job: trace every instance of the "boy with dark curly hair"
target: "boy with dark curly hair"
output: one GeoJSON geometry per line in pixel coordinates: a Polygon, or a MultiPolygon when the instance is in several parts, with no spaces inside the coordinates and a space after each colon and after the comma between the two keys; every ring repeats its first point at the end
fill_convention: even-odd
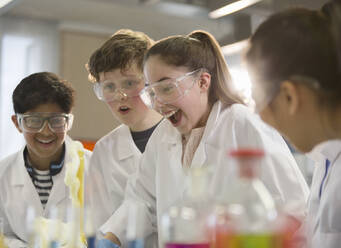
{"type": "MultiPolygon", "coordinates": [[[[29,236],[25,222],[28,209],[32,209],[36,217],[48,217],[52,208],[64,211],[71,203],[67,187],[64,182],[66,165],[73,160],[72,151],[75,142],[67,136],[67,131],[71,129],[73,118],[71,111],[74,104],[74,91],[70,84],[52,73],[48,72],[39,72],[31,75],[23,79],[17,86],[12,94],[14,113],[12,120],[17,129],[25,137],[26,145],[17,152],[0,161],[0,218],[3,222],[5,242],[9,248],[27,247],[29,242],[29,236]]],[[[87,165],[91,152],[84,149],[84,160],[87,165]]]]}

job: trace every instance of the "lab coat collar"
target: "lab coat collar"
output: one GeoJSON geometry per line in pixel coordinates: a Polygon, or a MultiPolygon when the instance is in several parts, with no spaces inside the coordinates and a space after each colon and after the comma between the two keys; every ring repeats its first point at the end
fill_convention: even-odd
{"type": "Polygon", "coordinates": [[[139,149],[136,146],[134,142],[135,141],[131,142],[133,139],[129,128],[127,125],[123,125],[119,127],[121,129],[118,136],[117,135],[117,140],[116,144],[120,144],[117,146],[118,154],[118,158],[119,160],[123,160],[129,157],[134,156],[134,154],[136,154],[136,152],[140,153],[139,149]]]}
{"type": "Polygon", "coordinates": [[[40,201],[39,197],[33,184],[31,178],[26,169],[25,165],[23,152],[25,147],[23,147],[19,152],[15,163],[11,166],[13,166],[13,171],[16,173],[10,173],[12,174],[11,183],[13,189],[14,194],[16,194],[16,190],[20,190],[19,191],[23,188],[23,195],[25,199],[21,199],[24,201],[28,200],[27,201],[31,202],[35,210],[37,215],[42,215],[43,213],[43,208],[40,201]]]}
{"type": "MultiPolygon", "coordinates": [[[[210,136],[213,132],[212,132],[215,127],[223,107],[221,102],[217,101],[212,107],[211,111],[208,118],[203,135],[199,144],[196,150],[192,160],[191,167],[200,167],[204,165],[207,158],[207,149],[212,148],[207,144],[210,136]]],[[[162,137],[162,142],[170,144],[177,144],[181,143],[181,134],[171,124],[168,120],[163,120],[167,122],[159,125],[167,125],[167,130],[166,128],[162,137]]]]}
{"type": "Polygon", "coordinates": [[[308,158],[316,162],[320,162],[320,161],[325,159],[325,158],[322,153],[322,149],[323,151],[326,145],[327,145],[329,141],[325,141],[320,143],[316,145],[315,145],[311,151],[304,154],[308,157],[308,158]]]}
{"type": "Polygon", "coordinates": [[[51,191],[49,197],[48,201],[45,207],[45,211],[46,210],[50,208],[50,206],[55,206],[67,196],[66,191],[68,191],[68,187],[66,186],[64,181],[66,170],[66,166],[72,159],[70,151],[70,144],[76,141],[73,141],[68,135],[65,140],[65,152],[64,165],[61,171],[57,174],[52,177],[54,183],[51,191]]]}
{"type": "Polygon", "coordinates": [[[321,153],[325,158],[329,160],[332,165],[337,158],[341,151],[341,140],[339,139],[337,140],[331,140],[327,142],[325,142],[322,148],[321,153]]]}
{"type": "MultiPolygon", "coordinates": [[[[25,166],[24,161],[24,157],[23,152],[24,154],[25,145],[18,153],[22,155],[17,156],[16,161],[13,165],[14,166],[13,170],[17,173],[12,173],[11,185],[16,186],[25,186],[26,195],[31,198],[33,197],[37,198],[35,200],[38,211],[41,215],[43,211],[38,194],[32,195],[31,190],[36,190],[28,173],[25,166]]],[[[47,203],[45,207],[45,210],[49,209],[49,206],[57,205],[61,201],[66,197],[67,188],[64,182],[66,167],[67,166],[63,166],[61,172],[56,175],[52,177],[54,183],[47,203]]],[[[65,157],[64,164],[67,164],[72,159],[70,155],[70,143],[73,142],[72,139],[67,136],[65,140],[65,157]]]]}
{"type": "MultiPolygon", "coordinates": [[[[16,157],[16,162],[12,165],[15,167],[14,170],[17,173],[11,174],[13,175],[11,179],[11,185],[15,186],[18,185],[24,185],[27,179],[26,177],[28,176],[30,177],[25,166],[24,155],[24,151],[26,147],[26,146],[27,145],[23,146],[19,152],[20,155],[16,157]]],[[[73,142],[71,138],[68,136],[66,136],[65,141],[66,148],[65,146],[66,152],[68,148],[67,147],[70,142],[73,142]]]]}
{"type": "Polygon", "coordinates": [[[24,185],[27,180],[27,175],[29,178],[29,175],[26,169],[24,161],[24,152],[25,146],[21,148],[21,149],[19,152],[19,156],[16,156],[15,161],[12,166],[14,167],[13,170],[17,173],[12,173],[12,177],[10,181],[12,186],[24,185]]]}
{"type": "Polygon", "coordinates": [[[162,143],[175,144],[179,142],[180,139],[181,141],[181,134],[176,130],[178,129],[174,128],[168,119],[164,119],[160,125],[160,126],[162,125],[166,126],[166,128],[162,130],[165,130],[163,134],[161,139],[162,141],[162,143]]]}
{"type": "Polygon", "coordinates": [[[212,131],[216,125],[216,123],[219,117],[222,108],[222,104],[218,101],[213,105],[207,121],[203,135],[196,151],[192,160],[192,167],[200,167],[204,165],[206,161],[207,157],[207,149],[208,149],[212,148],[207,145],[209,137],[213,132],[212,131]]]}
{"type": "MultiPolygon", "coordinates": [[[[207,140],[219,117],[222,107],[222,103],[218,100],[212,107],[211,111],[208,118],[204,132],[201,143],[207,140]]],[[[181,138],[181,134],[175,129],[169,121],[170,120],[164,119],[160,125],[166,125],[167,127],[162,138],[162,142],[165,143],[174,144],[178,143],[181,138]]]]}
{"type": "Polygon", "coordinates": [[[328,159],[332,164],[336,157],[341,150],[341,140],[329,140],[320,143],[315,146],[310,152],[305,154],[306,156],[316,162],[319,162],[323,160],[328,159]]]}
{"type": "MultiPolygon", "coordinates": [[[[66,197],[66,192],[68,189],[64,181],[66,169],[64,165],[62,169],[59,173],[52,177],[54,183],[49,196],[48,201],[45,207],[45,211],[51,207],[49,206],[55,206],[66,197]]],[[[65,158],[65,164],[69,162],[71,158],[69,153],[68,152],[65,158]]],[[[43,214],[46,216],[47,212],[46,214],[43,214]]]]}
{"type": "Polygon", "coordinates": [[[219,101],[217,101],[212,107],[211,111],[208,118],[202,140],[205,141],[209,138],[209,136],[216,125],[217,122],[220,114],[222,110],[222,103],[219,101]]]}

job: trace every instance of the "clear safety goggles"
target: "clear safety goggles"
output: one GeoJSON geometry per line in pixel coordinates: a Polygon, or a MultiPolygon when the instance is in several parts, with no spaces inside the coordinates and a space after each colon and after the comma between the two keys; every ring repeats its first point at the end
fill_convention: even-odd
{"type": "MultiPolygon", "coordinates": [[[[262,112],[276,97],[279,94],[280,90],[281,83],[277,84],[272,84],[264,87],[260,86],[256,83],[253,88],[252,91],[252,97],[255,102],[255,112],[258,113],[262,112]]],[[[309,88],[317,90],[320,89],[320,83],[316,79],[306,76],[296,75],[289,77],[288,81],[295,83],[305,84],[309,88]]],[[[286,80],[282,81],[283,82],[286,80]]]]}
{"type": "Polygon", "coordinates": [[[167,104],[172,103],[178,100],[187,94],[194,85],[197,79],[190,80],[184,81],[187,77],[198,76],[200,71],[201,72],[205,70],[201,68],[194,71],[189,72],[177,78],[172,79],[168,79],[157,82],[151,83],[147,83],[147,86],[140,92],[140,96],[145,105],[150,108],[154,108],[156,101],[163,104],[167,104]]]}
{"type": "Polygon", "coordinates": [[[111,82],[113,81],[96,82],[93,87],[93,89],[98,99],[106,102],[115,101],[121,101],[127,98],[139,96],[140,91],[142,90],[144,86],[144,81],[142,76],[141,78],[129,79],[127,79],[117,83],[111,82]]]}
{"type": "Polygon", "coordinates": [[[45,128],[46,123],[48,123],[48,126],[52,132],[57,133],[62,133],[67,131],[71,129],[73,121],[73,114],[56,113],[52,113],[36,112],[37,113],[16,114],[17,119],[20,127],[23,131],[31,133],[35,133],[40,132],[45,128]]]}

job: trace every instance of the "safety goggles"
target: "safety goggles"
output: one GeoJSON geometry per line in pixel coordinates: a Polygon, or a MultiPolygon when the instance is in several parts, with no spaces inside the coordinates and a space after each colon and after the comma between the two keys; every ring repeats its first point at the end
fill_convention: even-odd
{"type": "Polygon", "coordinates": [[[62,133],[67,131],[71,129],[73,121],[73,114],[56,113],[52,113],[36,112],[37,113],[16,114],[17,119],[20,127],[23,131],[31,133],[36,133],[41,132],[44,128],[47,122],[49,127],[52,132],[57,133],[62,133]]]}
{"type": "MultiPolygon", "coordinates": [[[[255,102],[256,107],[255,108],[255,113],[259,113],[265,109],[276,97],[279,94],[280,90],[281,83],[275,83],[277,84],[273,84],[263,87],[259,86],[255,86],[252,91],[252,96],[255,102]]],[[[294,83],[301,84],[303,84],[310,88],[315,90],[319,90],[320,89],[320,85],[319,81],[311,77],[298,75],[293,75],[287,80],[294,83]]],[[[283,82],[286,80],[282,81],[283,82]]]]}
{"type": "Polygon", "coordinates": [[[194,71],[189,72],[179,77],[172,79],[168,79],[157,82],[151,83],[147,83],[147,86],[140,92],[140,96],[145,105],[150,108],[154,108],[155,102],[157,101],[163,104],[167,104],[172,103],[178,100],[187,94],[194,85],[197,79],[189,80],[185,81],[186,78],[199,75],[199,72],[202,72],[204,69],[201,68],[194,71]]]}
{"type": "Polygon", "coordinates": [[[141,78],[127,79],[117,83],[111,82],[113,81],[96,82],[93,87],[93,89],[98,99],[106,102],[113,101],[119,101],[125,99],[129,97],[133,97],[138,96],[141,90],[143,89],[144,85],[144,81],[142,77],[141,78]]]}

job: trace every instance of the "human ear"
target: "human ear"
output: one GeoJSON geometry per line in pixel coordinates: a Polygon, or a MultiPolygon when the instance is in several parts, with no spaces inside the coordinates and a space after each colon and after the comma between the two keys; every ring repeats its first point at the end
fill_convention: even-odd
{"type": "Polygon", "coordinates": [[[299,94],[298,89],[296,85],[290,81],[284,81],[281,85],[280,90],[282,97],[282,99],[284,99],[286,106],[287,104],[288,113],[291,115],[293,115],[297,113],[299,106],[299,94]]]}
{"type": "Polygon", "coordinates": [[[22,133],[22,131],[20,127],[19,126],[18,120],[16,115],[12,115],[11,118],[12,121],[19,132],[22,133]]]}
{"type": "Polygon", "coordinates": [[[209,73],[205,72],[204,72],[200,75],[199,80],[199,85],[201,92],[207,92],[210,86],[211,82],[211,75],[209,73]]]}

